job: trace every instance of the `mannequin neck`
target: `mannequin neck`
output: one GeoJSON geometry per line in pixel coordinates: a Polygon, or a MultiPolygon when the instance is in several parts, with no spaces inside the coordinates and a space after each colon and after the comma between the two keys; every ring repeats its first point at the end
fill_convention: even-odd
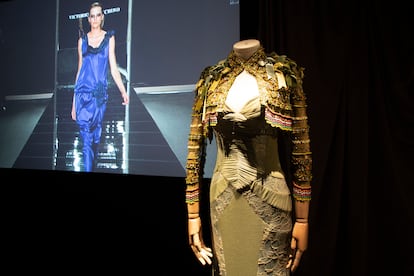
{"type": "Polygon", "coordinates": [[[260,45],[260,41],[255,39],[249,39],[245,40],[242,40],[237,42],[233,45],[233,49],[236,55],[242,59],[247,60],[259,49],[260,45]]]}

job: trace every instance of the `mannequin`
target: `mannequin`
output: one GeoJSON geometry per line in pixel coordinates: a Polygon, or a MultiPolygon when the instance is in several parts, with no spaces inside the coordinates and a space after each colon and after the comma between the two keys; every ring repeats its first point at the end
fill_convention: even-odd
{"type": "Polygon", "coordinates": [[[242,40],[235,43],[234,42],[233,49],[235,53],[235,54],[244,60],[247,60],[259,49],[260,45],[260,41],[256,39],[245,39],[247,40],[242,40]]]}
{"type": "Polygon", "coordinates": [[[259,40],[249,39],[236,42],[231,53],[226,60],[204,70],[197,85],[188,145],[186,203],[187,201],[189,243],[195,255],[202,265],[214,263],[213,275],[287,275],[296,270],[308,243],[308,220],[310,197],[311,161],[305,99],[304,95],[296,102],[289,103],[282,101],[296,97],[274,97],[276,93],[283,95],[292,91],[303,93],[300,81],[293,84],[292,79],[302,81],[301,68],[289,59],[273,54],[271,59],[267,58],[259,40]],[[201,229],[199,194],[202,177],[205,141],[209,136],[209,129],[216,135],[218,152],[210,189],[210,207],[214,255],[212,249],[204,244],[201,229]],[[279,131],[290,131],[298,133],[294,140],[300,142],[294,145],[294,150],[299,162],[294,162],[298,168],[292,186],[293,194],[292,198],[278,156],[277,137],[279,131]],[[275,107],[292,106],[296,113],[290,114],[290,108],[279,110],[275,107]],[[277,99],[274,106],[270,99],[277,99]],[[287,118],[286,125],[280,122],[287,118]],[[286,68],[296,68],[288,72],[286,68]],[[295,222],[291,222],[292,212],[295,222]],[[281,61],[273,63],[268,60],[281,61]]]}

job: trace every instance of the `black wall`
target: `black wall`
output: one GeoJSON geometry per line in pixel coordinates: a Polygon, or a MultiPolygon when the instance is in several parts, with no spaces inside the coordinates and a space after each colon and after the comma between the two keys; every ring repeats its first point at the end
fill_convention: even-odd
{"type": "Polygon", "coordinates": [[[314,174],[310,215],[310,232],[309,247],[303,258],[297,275],[414,275],[414,269],[412,248],[414,240],[410,233],[414,222],[414,210],[411,197],[414,192],[412,182],[412,158],[414,151],[414,109],[411,105],[414,101],[414,38],[411,34],[412,13],[397,2],[385,3],[374,1],[264,1],[240,1],[241,38],[258,37],[267,50],[288,55],[305,68],[304,90],[307,95],[314,174]]]}

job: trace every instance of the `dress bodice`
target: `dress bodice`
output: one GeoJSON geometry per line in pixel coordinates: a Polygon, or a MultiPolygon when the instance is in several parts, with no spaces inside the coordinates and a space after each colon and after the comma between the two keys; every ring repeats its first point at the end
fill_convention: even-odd
{"type": "Polygon", "coordinates": [[[267,123],[264,117],[264,108],[260,105],[259,95],[246,102],[242,109],[238,112],[234,112],[229,106],[225,104],[223,111],[218,113],[217,118],[217,123],[213,128],[216,139],[218,153],[217,166],[220,167],[224,163],[228,162],[233,163],[233,168],[238,171],[240,168],[241,163],[245,163],[255,173],[251,176],[255,178],[260,175],[264,176],[272,171],[281,171],[278,155],[277,144],[277,134],[278,130],[267,123]]]}
{"type": "Polygon", "coordinates": [[[99,46],[95,48],[89,45],[88,40],[87,33],[82,38],[82,66],[80,70],[76,85],[75,86],[75,92],[93,92],[99,90],[107,90],[107,75],[109,63],[108,59],[109,53],[109,42],[110,38],[114,35],[114,31],[107,31],[102,41],[99,46]]]}

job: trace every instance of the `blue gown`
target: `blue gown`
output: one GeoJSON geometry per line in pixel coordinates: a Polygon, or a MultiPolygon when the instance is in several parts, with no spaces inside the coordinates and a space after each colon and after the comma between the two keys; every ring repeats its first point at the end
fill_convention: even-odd
{"type": "Polygon", "coordinates": [[[98,146],[101,138],[102,128],[102,123],[106,108],[106,104],[108,99],[107,88],[107,78],[109,62],[109,40],[114,35],[114,31],[107,31],[103,40],[96,49],[88,44],[88,38],[86,34],[82,37],[82,65],[74,90],[74,96],[76,116],[76,121],[80,129],[80,134],[83,145],[82,150],[84,167],[84,171],[92,171],[95,159],[97,156],[98,146]]]}

